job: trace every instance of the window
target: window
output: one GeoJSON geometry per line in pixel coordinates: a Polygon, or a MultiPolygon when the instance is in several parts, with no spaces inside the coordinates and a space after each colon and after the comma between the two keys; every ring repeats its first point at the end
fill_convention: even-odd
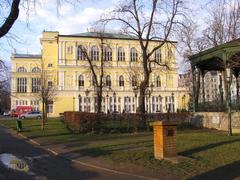
{"type": "Polygon", "coordinates": [[[48,67],[52,67],[54,65],[52,64],[48,64],[48,67]]]}
{"type": "Polygon", "coordinates": [[[73,47],[72,46],[68,46],[67,48],[67,52],[68,54],[72,54],[73,47]]]}
{"type": "Polygon", "coordinates": [[[53,85],[53,82],[52,81],[48,81],[48,86],[50,89],[53,85]]]}
{"type": "Polygon", "coordinates": [[[77,52],[77,60],[85,60],[85,56],[84,51],[85,53],[86,49],[84,46],[80,45],[79,47],[78,45],[77,52]]]}
{"type": "Polygon", "coordinates": [[[95,46],[94,45],[91,49],[91,60],[95,61],[98,60],[99,60],[99,52],[97,47],[95,46]]]}
{"type": "Polygon", "coordinates": [[[26,68],[22,67],[19,67],[17,70],[17,72],[27,72],[26,68]]]}
{"type": "Polygon", "coordinates": [[[124,86],[124,77],[121,75],[119,78],[119,86],[121,86],[119,87],[124,86]]]}
{"type": "Polygon", "coordinates": [[[132,77],[132,85],[133,87],[137,86],[137,79],[135,75],[133,76],[132,77]]]}
{"type": "Polygon", "coordinates": [[[20,93],[26,93],[27,91],[27,78],[17,78],[17,92],[20,93]]]}
{"type": "Polygon", "coordinates": [[[112,51],[110,47],[104,47],[103,52],[103,56],[105,61],[112,61],[112,51]]]}
{"type": "Polygon", "coordinates": [[[157,49],[155,52],[155,60],[157,63],[161,63],[161,53],[160,49],[157,49]]]}
{"type": "Polygon", "coordinates": [[[83,87],[84,85],[84,79],[83,75],[80,75],[79,78],[79,87],[83,87]]]}
{"type": "Polygon", "coordinates": [[[35,66],[32,70],[33,73],[36,73],[41,72],[40,68],[36,67],[35,66]]]}
{"type": "Polygon", "coordinates": [[[53,101],[49,101],[47,105],[47,113],[53,113],[53,101]]]}
{"type": "Polygon", "coordinates": [[[33,93],[37,93],[40,89],[40,87],[41,79],[39,78],[32,78],[32,91],[33,93]]]}
{"type": "Polygon", "coordinates": [[[82,112],[83,111],[83,107],[82,98],[79,94],[79,112],[82,112]]]}
{"type": "Polygon", "coordinates": [[[131,62],[133,62],[137,61],[138,56],[136,48],[131,48],[130,56],[131,62]]]}
{"type": "Polygon", "coordinates": [[[124,48],[120,47],[118,49],[118,61],[125,61],[125,53],[124,48]]]}
{"type": "Polygon", "coordinates": [[[108,74],[106,77],[106,86],[110,86],[109,87],[111,86],[111,78],[108,74]]]}
{"type": "Polygon", "coordinates": [[[157,76],[156,81],[156,87],[161,87],[161,83],[160,76],[157,76]]]}

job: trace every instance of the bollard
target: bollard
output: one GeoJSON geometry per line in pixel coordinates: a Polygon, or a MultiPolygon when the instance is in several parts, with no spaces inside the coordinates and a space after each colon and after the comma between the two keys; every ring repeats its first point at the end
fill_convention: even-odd
{"type": "Polygon", "coordinates": [[[177,123],[172,121],[158,121],[150,123],[151,126],[153,126],[154,145],[154,154],[155,158],[160,160],[164,158],[169,158],[174,157],[177,155],[176,148],[176,139],[177,127],[177,123]]]}

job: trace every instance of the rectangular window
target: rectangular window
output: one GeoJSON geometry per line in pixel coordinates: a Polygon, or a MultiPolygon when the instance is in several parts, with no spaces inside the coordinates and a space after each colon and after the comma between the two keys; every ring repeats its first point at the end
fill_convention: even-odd
{"type": "Polygon", "coordinates": [[[51,87],[53,86],[53,82],[52,81],[48,81],[48,87],[52,88],[51,87]]]}
{"type": "Polygon", "coordinates": [[[48,102],[47,107],[47,113],[53,113],[53,101],[49,101],[51,102],[48,102]]]}
{"type": "Polygon", "coordinates": [[[26,93],[27,91],[27,78],[17,78],[17,92],[20,93],[26,93]]]}
{"type": "Polygon", "coordinates": [[[40,81],[41,83],[40,78],[32,78],[32,91],[33,93],[37,93],[40,89],[40,81]]]}
{"type": "Polygon", "coordinates": [[[53,64],[48,64],[48,67],[53,67],[53,64]]]}

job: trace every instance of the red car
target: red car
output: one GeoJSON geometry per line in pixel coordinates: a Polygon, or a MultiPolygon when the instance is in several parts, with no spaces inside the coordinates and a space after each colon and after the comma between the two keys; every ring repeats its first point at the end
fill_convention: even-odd
{"type": "Polygon", "coordinates": [[[12,110],[11,113],[11,117],[18,117],[22,114],[28,112],[32,112],[33,110],[34,109],[30,106],[17,106],[16,109],[12,110]]]}

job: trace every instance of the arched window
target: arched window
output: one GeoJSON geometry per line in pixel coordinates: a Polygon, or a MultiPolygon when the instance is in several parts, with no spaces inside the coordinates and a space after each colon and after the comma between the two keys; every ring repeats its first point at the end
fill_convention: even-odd
{"type": "Polygon", "coordinates": [[[41,72],[40,68],[38,67],[34,67],[32,70],[33,73],[41,72]]]}
{"type": "Polygon", "coordinates": [[[97,46],[92,46],[91,51],[91,60],[95,61],[99,60],[99,51],[97,46]]]}
{"type": "Polygon", "coordinates": [[[17,72],[27,72],[26,68],[22,67],[19,67],[17,70],[17,72]]]}
{"type": "Polygon", "coordinates": [[[118,61],[125,61],[125,53],[124,48],[120,47],[118,49],[118,61]]]}
{"type": "Polygon", "coordinates": [[[138,56],[136,48],[132,47],[134,48],[131,48],[130,57],[131,61],[133,62],[137,61],[138,56]]]}
{"type": "Polygon", "coordinates": [[[155,61],[159,63],[161,63],[162,59],[161,61],[161,50],[159,49],[158,48],[155,52],[155,61]]]}
{"type": "Polygon", "coordinates": [[[160,76],[157,76],[156,81],[156,87],[161,87],[161,81],[160,76]]]}
{"type": "Polygon", "coordinates": [[[84,46],[80,45],[79,45],[77,49],[77,60],[85,60],[85,58],[86,48],[84,46]]]}
{"type": "Polygon", "coordinates": [[[103,56],[105,61],[112,61],[112,49],[109,47],[104,47],[103,51],[104,55],[105,56],[103,56]]]}
{"type": "Polygon", "coordinates": [[[119,86],[121,86],[119,87],[124,86],[124,77],[121,75],[119,78],[119,86]]]}
{"type": "Polygon", "coordinates": [[[79,80],[78,81],[79,87],[83,87],[84,85],[84,79],[83,75],[79,75],[79,80]]]}
{"type": "Polygon", "coordinates": [[[137,79],[135,75],[133,76],[132,77],[132,85],[133,87],[137,86],[137,79]]]}
{"type": "Polygon", "coordinates": [[[106,86],[110,86],[109,87],[111,86],[111,78],[108,74],[106,77],[106,86]]]}

